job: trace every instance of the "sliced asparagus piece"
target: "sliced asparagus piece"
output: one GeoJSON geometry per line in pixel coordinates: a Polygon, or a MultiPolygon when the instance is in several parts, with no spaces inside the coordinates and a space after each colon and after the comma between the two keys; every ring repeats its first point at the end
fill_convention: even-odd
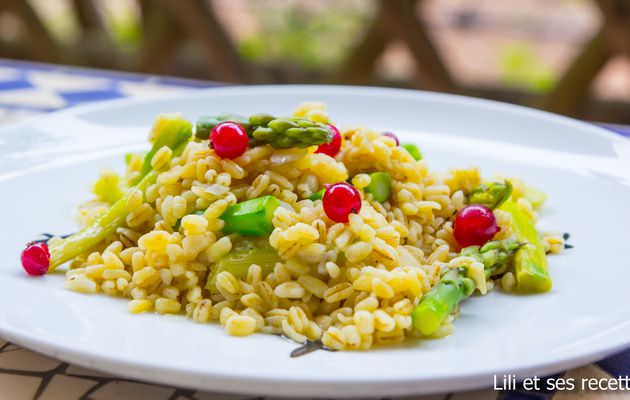
{"type": "Polygon", "coordinates": [[[529,186],[525,186],[523,195],[526,199],[530,201],[530,202],[534,208],[539,208],[546,201],[547,195],[542,191],[535,188],[529,186]]]}
{"type": "Polygon", "coordinates": [[[142,179],[152,170],[151,161],[156,152],[165,146],[170,147],[173,151],[183,143],[187,143],[190,139],[192,135],[192,124],[182,117],[176,114],[164,114],[157,117],[152,130],[151,136],[155,138],[151,150],[145,155],[143,163],[141,167],[139,176],[132,182],[129,182],[131,186],[138,183],[142,179]]]}
{"type": "Polygon", "coordinates": [[[95,182],[92,188],[92,192],[101,200],[109,204],[113,204],[125,195],[125,184],[119,175],[111,171],[104,171],[101,175],[99,179],[95,182]]]}
{"type": "Polygon", "coordinates": [[[268,246],[262,247],[246,246],[241,248],[232,250],[230,253],[220,258],[212,268],[205,287],[212,292],[216,292],[216,283],[217,275],[225,270],[229,272],[238,279],[246,279],[248,273],[249,267],[253,264],[259,265],[262,270],[262,276],[264,277],[274,270],[275,263],[283,261],[274,249],[268,246]]]}
{"type": "MultiPolygon", "coordinates": [[[[126,206],[128,194],[117,201],[101,216],[88,226],[60,241],[50,245],[49,248],[51,255],[49,271],[53,270],[60,265],[89,250],[114,233],[118,227],[123,226],[128,214],[126,206]]],[[[140,190],[144,193],[148,187],[156,181],[158,174],[150,169],[150,160],[158,149],[164,146],[172,148],[174,157],[180,155],[192,136],[191,124],[181,117],[161,116],[156,120],[153,130],[153,135],[156,139],[151,151],[145,157],[145,164],[149,166],[149,170],[145,172],[144,167],[140,172],[139,180],[133,187],[140,190]]]]}
{"type": "MultiPolygon", "coordinates": [[[[293,148],[291,147],[304,148],[329,143],[333,138],[333,134],[329,128],[324,124],[311,121],[307,119],[294,117],[287,118],[277,118],[270,121],[265,125],[252,125],[251,138],[250,145],[259,145],[268,144],[276,148],[293,148]]],[[[265,121],[258,117],[257,120],[265,121]]]]}
{"type": "Polygon", "coordinates": [[[245,201],[228,207],[224,213],[220,217],[225,223],[223,230],[224,234],[234,233],[238,233],[242,235],[265,236],[270,234],[274,228],[272,222],[273,214],[276,209],[280,205],[280,201],[274,196],[269,195],[245,201]]]}
{"type": "MultiPolygon", "coordinates": [[[[60,265],[89,250],[114,233],[118,227],[123,226],[128,214],[126,204],[129,196],[125,195],[108,209],[103,215],[98,218],[90,225],[71,235],[59,242],[49,245],[49,250],[51,255],[49,271],[53,270],[60,265]]],[[[155,182],[157,175],[155,172],[150,172],[134,187],[144,192],[148,186],[155,182]]]]}
{"type": "MultiPolygon", "coordinates": [[[[432,288],[421,300],[412,313],[412,320],[414,328],[425,335],[431,335],[436,331],[449,315],[453,313],[461,302],[472,294],[476,286],[475,280],[480,278],[474,276],[468,269],[461,267],[454,269],[450,269],[444,272],[437,285],[432,288]]],[[[472,246],[462,249],[461,255],[471,257],[483,264],[484,268],[482,279],[486,279],[502,272],[510,259],[521,246],[520,242],[510,239],[499,241],[491,241],[482,246],[472,246]]]]}
{"type": "Polygon", "coordinates": [[[547,260],[544,248],[535,226],[535,222],[528,212],[518,203],[510,200],[504,203],[500,208],[512,215],[512,228],[517,239],[521,242],[528,242],[516,252],[514,259],[514,268],[516,280],[516,289],[523,292],[545,292],[550,290],[552,286],[552,282],[547,269],[547,260]]]}
{"type": "Polygon", "coordinates": [[[410,155],[417,161],[421,160],[422,159],[422,155],[420,151],[416,145],[410,143],[406,143],[401,145],[401,147],[405,148],[410,155]]]}
{"type": "Polygon", "coordinates": [[[246,118],[232,114],[223,114],[219,116],[204,116],[197,121],[195,137],[199,139],[208,139],[212,128],[219,123],[227,121],[233,121],[241,124],[248,134],[250,146],[270,145],[276,148],[304,148],[329,143],[333,138],[333,134],[325,124],[297,117],[276,118],[268,114],[256,114],[246,118]]]}
{"type": "Polygon", "coordinates": [[[475,282],[470,278],[466,277],[462,269],[454,269],[446,272],[442,277],[439,283],[428,292],[422,299],[412,313],[412,320],[414,328],[424,335],[431,335],[439,328],[449,315],[453,313],[461,302],[472,294],[475,288],[475,282]]]}
{"type": "Polygon", "coordinates": [[[524,244],[513,239],[505,239],[503,240],[497,240],[488,242],[482,246],[470,246],[461,250],[461,255],[472,257],[484,265],[484,269],[485,277],[488,278],[500,274],[507,265],[514,253],[524,244]]]}
{"type": "Polygon", "coordinates": [[[203,116],[198,119],[195,125],[195,136],[197,139],[204,140],[208,139],[211,132],[213,128],[217,125],[222,122],[230,121],[235,122],[241,125],[246,129],[249,127],[249,123],[248,118],[235,114],[228,113],[224,113],[218,116],[203,116]]]}
{"type": "Polygon", "coordinates": [[[495,182],[488,184],[482,184],[478,186],[469,193],[469,204],[481,204],[493,210],[497,208],[506,201],[508,200],[512,193],[513,189],[512,184],[507,180],[504,182],[495,182]]]}
{"type": "Polygon", "coordinates": [[[313,201],[318,200],[322,200],[324,194],[326,190],[327,189],[322,189],[314,193],[310,196],[307,198],[313,201]]]}

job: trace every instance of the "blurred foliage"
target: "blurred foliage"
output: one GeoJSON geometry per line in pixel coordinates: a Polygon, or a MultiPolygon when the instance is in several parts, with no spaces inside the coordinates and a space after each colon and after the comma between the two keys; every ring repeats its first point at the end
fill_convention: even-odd
{"type": "Polygon", "coordinates": [[[124,10],[124,12],[116,12],[107,8],[105,11],[105,20],[111,33],[111,35],[117,46],[119,46],[121,50],[129,52],[135,50],[140,46],[142,39],[142,28],[138,19],[131,10],[124,10]]]}
{"type": "Polygon", "coordinates": [[[309,3],[301,2],[267,3],[263,8],[261,3],[254,3],[257,19],[257,28],[254,33],[246,37],[238,43],[239,51],[248,60],[264,64],[283,64],[296,65],[306,70],[328,69],[332,65],[339,63],[361,35],[366,25],[373,15],[373,9],[364,2],[348,1],[342,2],[322,1],[309,3]]]}
{"type": "Polygon", "coordinates": [[[533,47],[525,43],[520,42],[507,45],[502,51],[500,55],[501,71],[501,80],[506,86],[518,88],[524,88],[537,93],[542,93],[546,92],[552,88],[555,82],[555,75],[553,71],[538,55],[533,47]]]}

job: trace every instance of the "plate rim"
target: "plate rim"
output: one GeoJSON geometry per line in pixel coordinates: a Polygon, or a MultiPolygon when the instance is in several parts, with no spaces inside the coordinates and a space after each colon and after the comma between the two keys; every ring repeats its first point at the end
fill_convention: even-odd
{"type": "Polygon", "coordinates": [[[228,91],[271,90],[294,92],[305,90],[373,92],[381,92],[385,94],[392,94],[416,96],[424,96],[437,99],[448,100],[466,105],[475,105],[484,106],[488,108],[497,107],[529,115],[533,117],[544,117],[557,119],[566,123],[590,130],[595,134],[622,143],[629,141],[620,135],[604,127],[577,118],[523,105],[510,103],[498,100],[470,96],[461,94],[434,92],[419,89],[331,84],[260,84],[242,85],[236,84],[196,89],[183,88],[181,92],[173,93],[166,93],[148,96],[132,96],[80,104],[28,117],[24,119],[7,123],[0,126],[0,136],[6,130],[10,130],[23,125],[30,125],[41,120],[97,110],[103,108],[146,102],[161,101],[186,97],[202,96],[207,93],[228,91]]]}

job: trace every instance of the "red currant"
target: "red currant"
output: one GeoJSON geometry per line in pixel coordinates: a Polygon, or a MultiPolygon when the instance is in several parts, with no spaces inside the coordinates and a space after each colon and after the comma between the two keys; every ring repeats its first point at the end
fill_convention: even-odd
{"type": "Polygon", "coordinates": [[[331,157],[333,157],[338,153],[341,148],[342,141],[342,137],[339,131],[335,126],[331,124],[327,124],[328,128],[333,134],[333,138],[329,143],[325,143],[319,146],[315,152],[316,153],[320,153],[328,155],[331,157]]]}
{"type": "Polygon", "coordinates": [[[233,159],[242,155],[246,150],[248,146],[248,138],[247,134],[242,126],[234,122],[227,121],[220,123],[213,128],[210,135],[210,142],[217,155],[221,158],[233,159]]]}
{"type": "Polygon", "coordinates": [[[386,131],[388,132],[383,132],[382,135],[393,139],[395,142],[396,146],[399,146],[400,144],[400,142],[398,138],[394,133],[390,132],[386,131]]]}
{"type": "Polygon", "coordinates": [[[350,184],[344,182],[342,183],[337,183],[332,185],[328,185],[322,199],[324,211],[329,218],[334,221],[344,223],[348,222],[349,213],[359,213],[361,206],[361,199],[358,190],[350,184]]]}
{"type": "Polygon", "coordinates": [[[461,247],[466,247],[475,245],[480,246],[491,240],[500,229],[497,224],[497,220],[492,211],[488,207],[478,204],[473,204],[463,207],[456,215],[454,225],[454,237],[461,247]]]}
{"type": "Polygon", "coordinates": [[[47,244],[43,242],[30,243],[21,253],[21,261],[23,269],[30,275],[37,276],[46,274],[49,268],[50,262],[50,253],[47,244]]]}

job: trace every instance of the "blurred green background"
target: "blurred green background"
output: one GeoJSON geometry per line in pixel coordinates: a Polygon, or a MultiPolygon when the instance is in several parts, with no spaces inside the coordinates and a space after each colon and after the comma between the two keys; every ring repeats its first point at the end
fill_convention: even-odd
{"type": "Polygon", "coordinates": [[[0,0],[0,57],[239,83],[333,83],[408,87],[480,96],[529,105],[584,118],[630,123],[630,0],[618,0],[293,0],[0,0]]]}

